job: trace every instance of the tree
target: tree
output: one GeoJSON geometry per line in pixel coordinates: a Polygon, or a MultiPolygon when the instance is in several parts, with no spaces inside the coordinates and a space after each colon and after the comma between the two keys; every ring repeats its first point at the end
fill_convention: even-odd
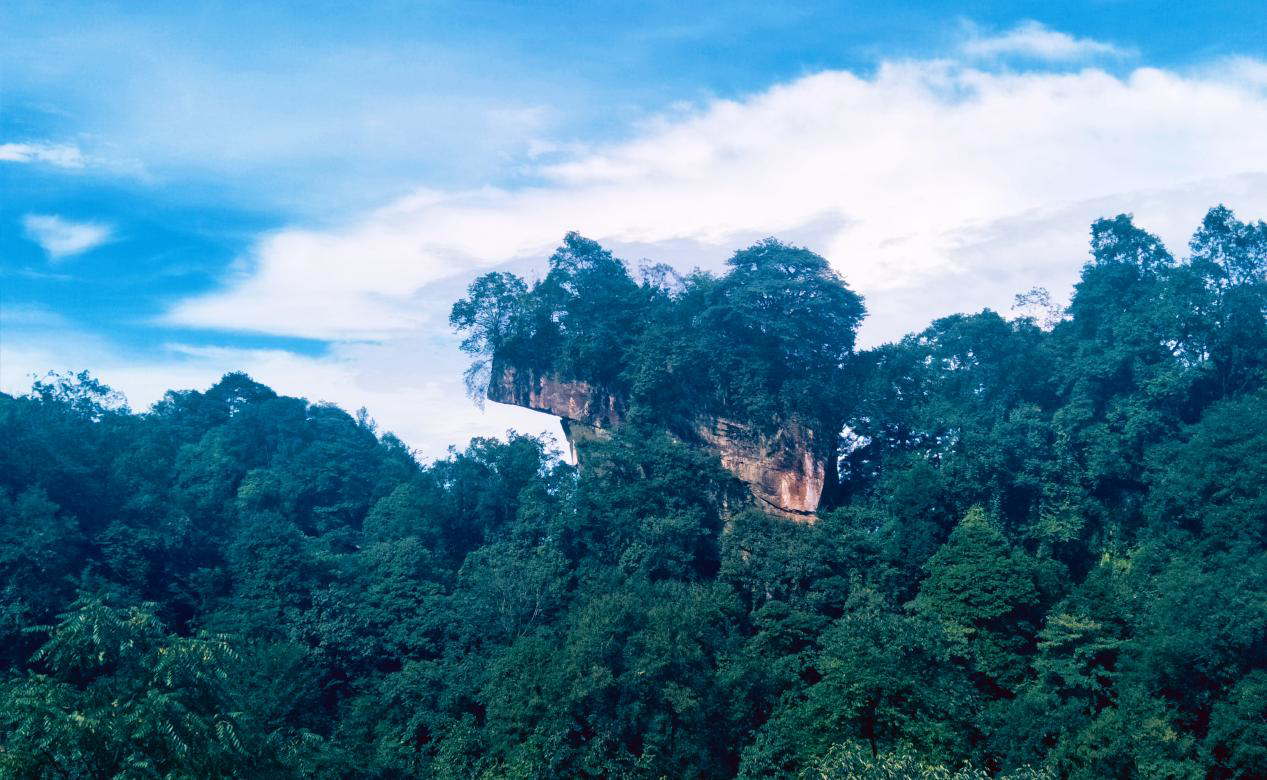
{"type": "Polygon", "coordinates": [[[897,613],[874,591],[863,588],[851,595],[845,614],[824,633],[808,679],[815,681],[801,695],[784,697],[784,706],[771,718],[744,757],[742,777],[777,776],[798,771],[826,753],[833,744],[853,739],[868,745],[873,757],[904,744],[915,744],[922,754],[942,759],[964,754],[968,735],[963,729],[974,706],[970,682],[950,661],[950,649],[939,626],[921,617],[897,613]]]}
{"type": "Polygon", "coordinates": [[[452,328],[467,333],[461,344],[461,349],[476,358],[465,375],[468,392],[473,398],[482,402],[486,392],[492,358],[499,353],[510,359],[524,359],[523,343],[531,334],[526,329],[530,326],[525,317],[525,299],[527,288],[523,280],[513,274],[505,272],[493,272],[477,278],[468,288],[468,297],[460,300],[453,305],[449,320],[452,328]]]}
{"type": "Polygon", "coordinates": [[[1212,712],[1205,750],[1210,761],[1218,768],[1216,776],[1251,778],[1259,774],[1267,763],[1267,670],[1258,669],[1249,673],[1236,684],[1225,699],[1216,704],[1212,712]]]}
{"type": "Polygon", "coordinates": [[[723,406],[743,409],[746,418],[763,424],[771,413],[783,417],[800,416],[829,439],[831,448],[842,421],[842,399],[831,393],[844,385],[845,362],[853,349],[856,329],[865,312],[861,297],[853,293],[822,257],[808,250],[767,239],[735,254],[728,262],[731,271],[718,283],[715,299],[701,319],[715,339],[724,340],[713,376],[731,397],[722,399],[723,406]],[[764,393],[772,394],[771,408],[765,409],[752,401],[764,398],[764,393]]]}
{"type": "Polygon", "coordinates": [[[1032,566],[1024,554],[1010,549],[1001,533],[991,526],[980,507],[968,512],[944,545],[924,566],[928,574],[911,606],[918,612],[940,621],[955,642],[960,643],[989,691],[997,695],[1008,695],[1019,682],[1024,672],[1024,657],[1032,651],[1035,628],[1031,622],[1039,601],[1032,566]]]}
{"type": "Polygon", "coordinates": [[[226,637],[210,635],[182,638],[165,636],[153,612],[141,607],[113,608],[94,598],[81,598],[65,613],[33,660],[47,672],[18,678],[3,685],[0,727],[4,745],[0,758],[6,776],[35,778],[145,776],[222,776],[247,771],[258,764],[229,687],[230,671],[238,656],[226,637]]]}
{"type": "Polygon", "coordinates": [[[1267,547],[1267,464],[1259,454],[1267,450],[1267,396],[1260,394],[1220,402],[1210,407],[1199,422],[1187,428],[1182,437],[1158,447],[1151,460],[1149,516],[1159,532],[1178,527],[1200,537],[1209,549],[1225,549],[1247,543],[1259,549],[1267,547]]]}
{"type": "MultiPolygon", "coordinates": [[[[956,768],[933,764],[916,752],[901,748],[878,755],[860,743],[844,743],[835,746],[809,770],[804,773],[803,777],[818,780],[985,780],[993,776],[986,771],[970,766],[956,768]]],[[[1050,780],[1056,776],[1051,771],[1027,767],[1000,775],[1000,780],[1050,780]]]]}
{"type": "Polygon", "coordinates": [[[1198,354],[1213,366],[1212,396],[1226,397],[1262,384],[1267,366],[1267,223],[1241,223],[1232,212],[1221,204],[1208,212],[1192,239],[1190,269],[1204,292],[1190,327],[1200,350],[1198,354]]]}
{"type": "Polygon", "coordinates": [[[595,242],[571,231],[549,261],[549,273],[534,291],[559,330],[561,342],[556,368],[563,376],[579,378],[604,388],[617,389],[626,349],[645,322],[640,315],[644,303],[643,292],[632,278],[625,264],[595,242]]]}
{"type": "Polygon", "coordinates": [[[33,652],[32,637],[24,630],[27,626],[46,624],[72,595],[85,553],[86,541],[74,520],[59,509],[40,488],[31,487],[13,499],[0,490],[0,592],[3,596],[0,612],[0,661],[8,665],[20,664],[33,652]]]}

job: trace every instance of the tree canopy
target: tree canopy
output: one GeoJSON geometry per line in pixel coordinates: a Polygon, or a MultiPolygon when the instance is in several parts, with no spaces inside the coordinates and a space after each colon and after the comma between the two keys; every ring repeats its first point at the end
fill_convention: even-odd
{"type": "Polygon", "coordinates": [[[451,324],[465,335],[461,348],[473,357],[469,387],[481,396],[494,363],[590,383],[625,400],[634,417],[656,420],[670,426],[703,414],[720,414],[768,429],[795,416],[821,432],[840,429],[847,364],[852,354],[856,329],[865,312],[861,300],[818,254],[769,238],[733,255],[723,276],[696,271],[683,278],[664,266],[645,267],[636,282],[625,264],[595,242],[572,232],[550,258],[548,275],[531,286],[511,274],[496,272],[479,277],[452,309],[451,324]]]}

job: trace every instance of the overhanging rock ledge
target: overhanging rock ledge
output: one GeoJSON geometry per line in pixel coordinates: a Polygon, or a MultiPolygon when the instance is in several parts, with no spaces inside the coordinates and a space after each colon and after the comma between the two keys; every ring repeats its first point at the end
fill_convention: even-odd
{"type": "MultiPolygon", "coordinates": [[[[760,431],[748,424],[720,417],[700,415],[693,423],[693,432],[700,443],[717,454],[723,467],[747,485],[758,505],[767,511],[803,522],[813,522],[826,482],[826,464],[812,430],[795,421],[785,421],[771,433],[760,431]]],[[[514,366],[494,362],[488,388],[488,400],[522,407],[558,416],[573,454],[587,441],[608,436],[626,420],[625,406],[622,399],[597,389],[587,382],[517,370],[514,366]]]]}

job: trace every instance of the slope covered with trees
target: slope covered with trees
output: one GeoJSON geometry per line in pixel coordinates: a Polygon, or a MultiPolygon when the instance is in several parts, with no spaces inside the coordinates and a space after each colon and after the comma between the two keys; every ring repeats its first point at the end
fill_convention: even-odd
{"type": "Polygon", "coordinates": [[[1091,256],[1066,313],[1009,320],[991,311],[945,318],[899,342],[857,353],[852,343],[862,304],[813,254],[768,241],[737,254],[725,276],[647,271],[638,280],[596,244],[570,235],[537,286],[503,274],[481,277],[453,314],[478,358],[505,355],[626,392],[640,412],[588,455],[597,466],[576,472],[545,441],[522,435],[480,440],[426,465],[366,416],[279,395],[237,373],[204,392],[178,391],[141,414],[88,375],[46,378],[23,397],[0,396],[0,776],[17,778],[804,777],[850,778],[1103,777],[1257,778],[1267,770],[1267,224],[1244,224],[1222,207],[1210,210],[1181,261],[1124,215],[1092,226],[1091,256]],[[747,507],[735,479],[674,429],[674,416],[708,404],[740,408],[754,423],[794,415],[839,429],[839,486],[813,525],[791,523],[747,507]]]}

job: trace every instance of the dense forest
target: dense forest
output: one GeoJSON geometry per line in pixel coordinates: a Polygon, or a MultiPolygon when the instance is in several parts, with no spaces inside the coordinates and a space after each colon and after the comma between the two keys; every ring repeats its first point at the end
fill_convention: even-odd
{"type": "Polygon", "coordinates": [[[0,396],[0,776],[7,778],[1012,778],[1265,778],[1267,767],[1267,223],[1244,223],[1220,206],[1209,211],[1181,259],[1124,215],[1093,224],[1089,258],[1066,310],[1032,291],[1009,318],[990,310],[941,319],[894,344],[855,349],[864,304],[817,254],[770,240],[736,253],[723,274],[631,268],[591,241],[569,234],[538,283],[494,273],[477,279],[452,316],[476,362],[467,379],[478,395],[496,360],[512,360],[618,390],[630,401],[629,422],[590,446],[578,471],[545,439],[509,432],[424,464],[368,416],[280,395],[238,373],[205,390],[174,391],[143,413],[88,374],[46,376],[23,397],[0,396]],[[835,483],[812,524],[762,514],[714,457],[684,436],[679,421],[700,409],[724,410],[762,427],[796,417],[828,432],[835,483]]]}

